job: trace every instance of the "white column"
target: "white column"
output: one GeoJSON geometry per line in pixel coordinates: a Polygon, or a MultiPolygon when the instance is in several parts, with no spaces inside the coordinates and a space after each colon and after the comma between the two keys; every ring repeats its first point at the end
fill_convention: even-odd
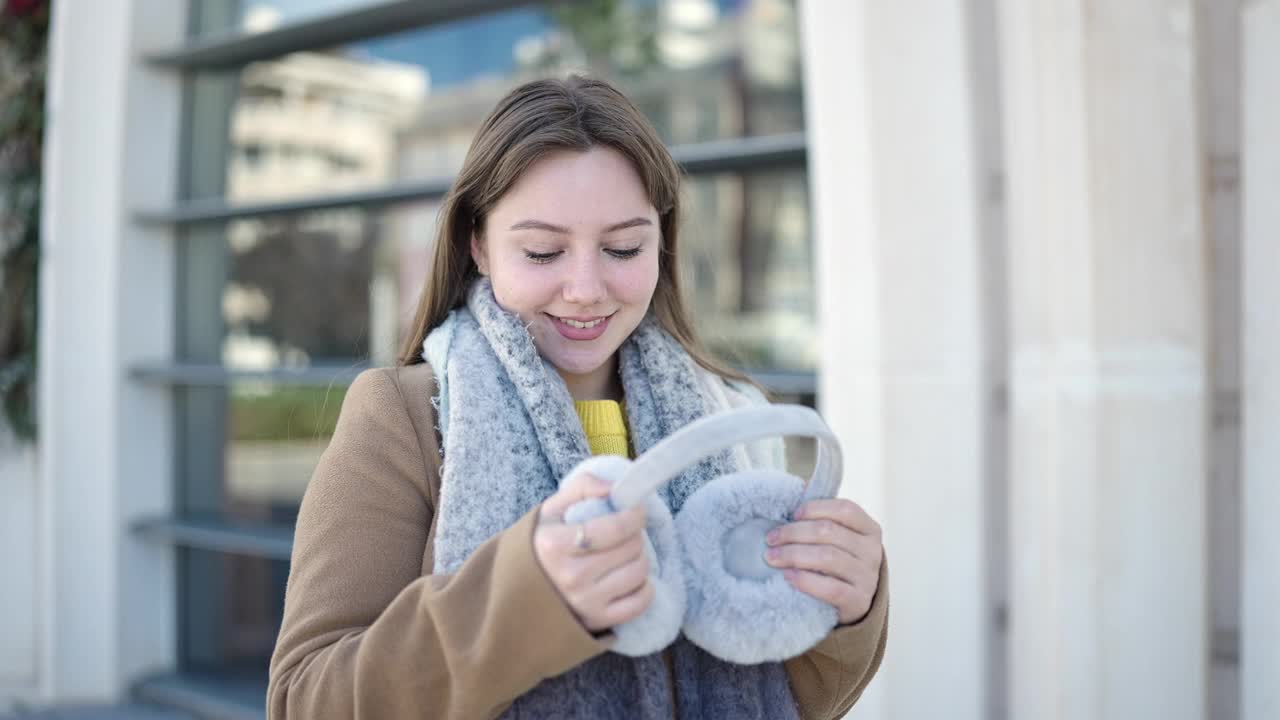
{"type": "Polygon", "coordinates": [[[897,3],[807,1],[801,7],[811,188],[816,238],[819,328],[823,346],[819,382],[821,410],[846,446],[847,467],[842,494],[863,504],[883,525],[892,586],[890,639],[883,669],[850,718],[985,718],[990,610],[986,584],[984,442],[990,408],[984,364],[978,136],[968,34],[970,4],[956,0],[917,0],[897,3]]]}
{"type": "Polygon", "coordinates": [[[0,576],[5,579],[0,585],[0,707],[6,707],[10,701],[35,699],[38,693],[37,673],[38,641],[36,629],[37,608],[40,603],[37,581],[37,534],[36,529],[37,485],[36,445],[28,443],[20,443],[0,417],[0,576]]]}
{"type": "Polygon", "coordinates": [[[185,5],[164,0],[105,0],[89,10],[74,3],[55,3],[50,51],[40,303],[40,521],[41,611],[40,683],[43,700],[61,701],[118,699],[140,672],[171,668],[175,649],[174,575],[171,550],[142,543],[129,535],[128,524],[141,515],[168,512],[172,483],[170,398],[165,389],[142,386],[127,376],[132,364],[171,356],[173,315],[173,239],[168,231],[142,228],[131,220],[135,209],[167,206],[175,198],[181,91],[179,74],[148,68],[140,58],[145,52],[181,43],[185,5]]]}
{"type": "Polygon", "coordinates": [[[1009,222],[1011,337],[1011,541],[1010,716],[1016,720],[1128,720],[1132,718],[1203,718],[1206,709],[1207,639],[1206,541],[1207,335],[1202,160],[1195,67],[1196,10],[1193,0],[1094,2],[1083,0],[1000,0],[1009,222]]]}
{"type": "Polygon", "coordinates": [[[1243,421],[1244,427],[1241,661],[1242,695],[1242,720],[1267,720],[1280,716],[1280,534],[1280,320],[1276,319],[1280,303],[1280,166],[1280,52],[1280,0],[1258,0],[1245,4],[1242,15],[1243,47],[1243,275],[1243,421]]]}

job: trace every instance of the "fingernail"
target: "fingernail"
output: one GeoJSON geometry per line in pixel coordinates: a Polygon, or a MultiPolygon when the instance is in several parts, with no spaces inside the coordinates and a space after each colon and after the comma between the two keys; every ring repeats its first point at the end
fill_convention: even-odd
{"type": "Polygon", "coordinates": [[[793,519],[800,519],[804,517],[805,511],[804,506],[796,510],[793,514],[793,519]]]}
{"type": "Polygon", "coordinates": [[[771,561],[776,561],[780,556],[780,549],[776,548],[771,548],[766,552],[767,558],[771,561]]]}
{"type": "Polygon", "coordinates": [[[777,544],[779,537],[779,533],[776,529],[768,533],[767,538],[767,544],[772,545],[777,544]]]}

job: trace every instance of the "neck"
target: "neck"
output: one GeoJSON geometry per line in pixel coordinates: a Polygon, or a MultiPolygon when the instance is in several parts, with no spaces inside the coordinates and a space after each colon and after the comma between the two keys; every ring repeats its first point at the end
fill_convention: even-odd
{"type": "Polygon", "coordinates": [[[582,374],[571,374],[559,369],[559,371],[571,396],[575,401],[598,400],[605,399],[619,401],[623,400],[623,388],[617,372],[617,353],[593,372],[582,374]]]}

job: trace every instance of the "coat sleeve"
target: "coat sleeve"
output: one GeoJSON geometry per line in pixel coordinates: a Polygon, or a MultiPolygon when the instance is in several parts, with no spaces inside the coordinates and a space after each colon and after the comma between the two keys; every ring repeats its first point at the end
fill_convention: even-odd
{"type": "Polygon", "coordinates": [[[432,511],[426,489],[427,474],[438,472],[437,448],[422,448],[391,370],[363,372],[349,389],[335,433],[306,490],[298,515],[282,625],[270,664],[267,696],[268,718],[290,719],[431,717],[436,718],[482,718],[497,715],[522,693],[608,649],[609,639],[595,639],[574,616],[539,564],[531,548],[537,508],[480,547],[454,575],[423,575],[421,571],[432,511]]]}
{"type": "Polygon", "coordinates": [[[879,668],[885,653],[888,631],[889,590],[887,560],[881,566],[876,593],[866,616],[858,623],[837,627],[817,645],[805,653],[784,663],[802,720],[833,720],[843,717],[859,698],[879,668]]]}

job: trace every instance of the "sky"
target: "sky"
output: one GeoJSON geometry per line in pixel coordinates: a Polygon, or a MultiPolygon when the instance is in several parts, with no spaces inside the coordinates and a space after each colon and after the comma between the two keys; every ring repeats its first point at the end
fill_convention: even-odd
{"type": "MultiPolygon", "coordinates": [[[[356,56],[369,57],[424,67],[428,70],[432,90],[439,90],[485,75],[504,75],[514,69],[513,46],[523,37],[541,35],[554,25],[536,5],[531,6],[482,16],[433,28],[420,28],[356,44],[351,49],[356,56]]],[[[277,9],[285,22],[316,17],[339,11],[377,4],[378,0],[243,0],[244,6],[265,5],[277,9]]],[[[734,13],[749,0],[714,0],[721,13],[734,13]]]]}

